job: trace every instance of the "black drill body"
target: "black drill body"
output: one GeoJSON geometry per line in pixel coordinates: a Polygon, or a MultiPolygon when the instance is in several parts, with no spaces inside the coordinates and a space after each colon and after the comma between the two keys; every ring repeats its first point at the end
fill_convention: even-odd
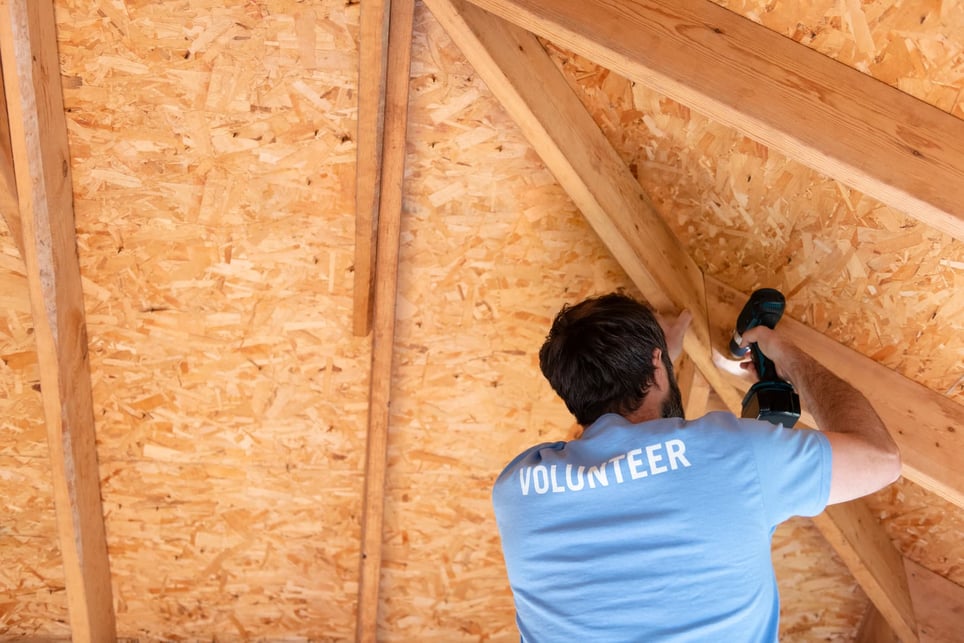
{"type": "Polygon", "coordinates": [[[752,294],[738,317],[734,336],[730,343],[731,353],[736,357],[742,357],[749,351],[760,380],[752,386],[744,398],[742,406],[742,417],[766,420],[774,424],[781,424],[786,427],[792,427],[800,417],[800,407],[799,398],[791,384],[779,378],[774,364],[759,348],[756,343],[752,343],[748,349],[741,347],[743,333],[756,326],[763,325],[773,330],[785,311],[785,297],[777,290],[763,287],[752,294]]]}

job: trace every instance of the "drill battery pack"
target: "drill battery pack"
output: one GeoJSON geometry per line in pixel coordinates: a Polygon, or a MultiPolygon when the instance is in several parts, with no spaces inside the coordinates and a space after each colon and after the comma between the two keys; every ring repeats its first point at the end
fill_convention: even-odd
{"type": "Polygon", "coordinates": [[[743,399],[742,418],[756,418],[768,421],[774,424],[781,424],[786,428],[792,428],[800,417],[800,404],[799,397],[789,382],[781,381],[762,381],[754,384],[743,399]]]}

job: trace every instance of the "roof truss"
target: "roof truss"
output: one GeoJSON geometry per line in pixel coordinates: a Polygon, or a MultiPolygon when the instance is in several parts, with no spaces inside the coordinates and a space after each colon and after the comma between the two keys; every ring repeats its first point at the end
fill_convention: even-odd
{"type": "MultiPolygon", "coordinates": [[[[702,367],[700,359],[733,330],[725,325],[735,318],[747,297],[709,277],[688,275],[693,264],[674,235],[658,236],[662,221],[624,163],[611,160],[615,153],[533,35],[461,0],[427,0],[426,4],[445,27],[539,153],[578,206],[587,205],[595,211],[588,216],[604,242],[646,298],[657,308],[690,309],[694,314],[695,333],[691,333],[685,349],[729,408],[739,408],[742,395],[735,393],[734,386],[744,386],[739,379],[724,384],[719,369],[702,367]],[[683,299],[672,290],[703,281],[705,297],[683,299]],[[595,201],[586,198],[586,193],[624,196],[595,201]],[[572,157],[563,163],[560,157],[571,152],[572,157]],[[699,332],[700,321],[709,331],[699,332]]],[[[781,325],[791,337],[826,366],[872,396],[877,410],[890,428],[904,455],[904,476],[964,508],[964,472],[954,465],[954,455],[964,451],[964,439],[955,428],[964,424],[964,407],[906,378],[790,318],[781,325]],[[888,390],[886,400],[873,393],[888,390]]],[[[718,364],[724,356],[715,351],[714,359],[718,364]]]]}

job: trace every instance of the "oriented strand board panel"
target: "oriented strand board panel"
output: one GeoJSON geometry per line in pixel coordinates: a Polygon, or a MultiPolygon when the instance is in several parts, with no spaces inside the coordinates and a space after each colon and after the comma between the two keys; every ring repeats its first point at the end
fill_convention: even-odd
{"type": "Polygon", "coordinates": [[[909,560],[913,561],[959,585],[964,586],[964,512],[943,500],[932,495],[913,483],[902,481],[877,493],[869,501],[869,505],[883,523],[888,534],[895,545],[909,560]]]}
{"type": "MultiPolygon", "coordinates": [[[[351,333],[357,3],[263,0],[241,4],[180,0],[167,3],[61,0],[57,3],[81,260],[87,306],[102,482],[120,636],[148,641],[187,638],[352,640],[370,348],[351,333]]],[[[380,627],[383,640],[518,640],[489,497],[490,484],[507,460],[532,443],[569,437],[573,420],[538,374],[535,353],[559,304],[626,285],[626,278],[438,25],[418,6],[401,285],[380,627]]],[[[859,349],[942,392],[955,386],[946,364],[957,340],[925,331],[954,320],[961,252],[896,213],[882,210],[688,114],[580,61],[565,62],[606,130],[626,133],[617,146],[672,214],[668,219],[705,269],[746,291],[773,273],[794,287],[791,313],[840,336],[881,343],[859,349]],[[857,304],[830,275],[859,271],[886,301],[857,304]],[[776,240],[797,221],[799,242],[788,252],[776,240]],[[854,239],[872,240],[881,254],[864,258],[854,239]],[[919,322],[925,330],[907,352],[905,330],[919,322]],[[748,163],[753,167],[751,189],[736,181],[748,163]],[[789,255],[811,263],[781,267],[789,255]]],[[[33,520],[5,522],[0,545],[0,636],[61,636],[68,633],[57,545],[37,538],[54,519],[43,481],[46,450],[30,353],[29,320],[3,287],[0,314],[2,417],[0,463],[11,502],[41,507],[33,520]]],[[[783,598],[782,634],[785,641],[848,640],[867,600],[807,521],[791,521],[774,536],[774,558],[783,598]]],[[[960,573],[957,550],[945,545],[959,523],[918,489],[901,486],[902,498],[882,497],[879,510],[905,554],[954,577],[960,573]]],[[[0,245],[0,281],[16,282],[16,256],[0,245]]]]}
{"type": "Polygon", "coordinates": [[[413,55],[406,199],[403,221],[395,365],[396,383],[392,409],[381,618],[379,640],[519,640],[490,500],[491,485],[500,468],[518,451],[532,443],[564,436],[573,421],[539,374],[535,352],[560,304],[626,284],[626,278],[506,115],[434,19],[419,6],[413,55]]]}
{"type": "Polygon", "coordinates": [[[0,454],[46,458],[47,453],[46,438],[41,397],[39,391],[39,375],[24,263],[10,236],[5,223],[0,222],[0,423],[5,439],[0,442],[0,454]]]}
{"type": "Polygon", "coordinates": [[[16,248],[7,234],[6,225],[0,222],[0,422],[5,438],[0,444],[0,454],[46,458],[47,448],[41,396],[39,392],[39,375],[27,287],[23,263],[16,248]]]}
{"type": "Polygon", "coordinates": [[[809,520],[801,518],[793,518],[777,528],[773,536],[773,558],[781,599],[780,640],[788,642],[831,641],[843,641],[852,640],[868,600],[843,563],[809,520]]]}
{"type": "Polygon", "coordinates": [[[36,637],[42,640],[69,638],[71,633],[69,623],[62,560],[57,540],[52,500],[50,506],[49,534],[33,537],[7,535],[7,530],[0,534],[0,560],[3,564],[0,570],[0,640],[22,640],[26,637],[36,637]]]}
{"type": "MultiPolygon", "coordinates": [[[[73,168],[79,249],[87,309],[99,457],[119,635],[143,640],[224,637],[350,639],[353,630],[369,345],[351,334],[355,80],[357,3],[284,1],[224,4],[203,2],[130,3],[62,1],[56,6],[73,168]]],[[[31,393],[28,375],[14,375],[12,385],[31,393]]],[[[31,614],[19,595],[8,612],[31,614]]],[[[21,433],[32,430],[26,411],[15,425],[21,433]]]]}
{"type": "MultiPolygon", "coordinates": [[[[55,517],[50,467],[46,457],[0,455],[0,641],[27,636],[61,637],[70,635],[65,579],[55,517]]],[[[2,425],[4,434],[15,425],[4,421],[2,425]]]]}
{"type": "Polygon", "coordinates": [[[122,635],[150,640],[199,639],[222,636],[229,640],[333,637],[340,640],[351,638],[352,596],[357,568],[357,519],[343,507],[357,504],[357,475],[353,472],[339,474],[309,466],[226,463],[109,462],[105,464],[104,492],[119,629],[122,635]]]}

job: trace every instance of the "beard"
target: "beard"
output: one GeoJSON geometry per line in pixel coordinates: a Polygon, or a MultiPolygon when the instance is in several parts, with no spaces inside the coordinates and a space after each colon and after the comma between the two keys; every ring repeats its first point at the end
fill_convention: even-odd
{"type": "Polygon", "coordinates": [[[677,417],[685,420],[680,390],[674,378],[670,383],[669,390],[666,397],[661,406],[661,414],[663,418],[670,418],[677,417]]]}
{"type": "Polygon", "coordinates": [[[680,390],[676,381],[675,374],[673,370],[672,364],[665,352],[663,354],[663,363],[667,370],[669,389],[661,407],[661,414],[662,418],[672,418],[677,417],[685,420],[685,413],[683,408],[680,390]]]}

